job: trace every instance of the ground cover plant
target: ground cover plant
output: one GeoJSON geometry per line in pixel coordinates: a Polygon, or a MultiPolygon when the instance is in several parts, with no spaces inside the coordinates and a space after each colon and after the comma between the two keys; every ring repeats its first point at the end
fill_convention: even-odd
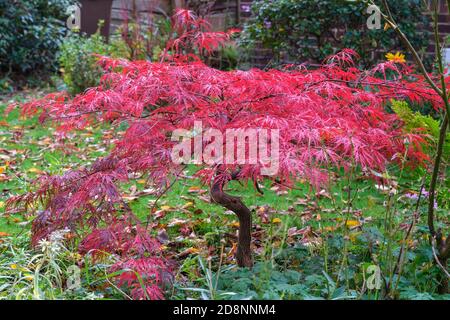
{"type": "Polygon", "coordinates": [[[394,59],[367,70],[357,68],[358,55],[348,48],[326,59],[320,68],[309,70],[297,65],[278,70],[221,71],[205,65],[196,55],[206,54],[229,39],[231,33],[208,32],[207,23],[188,10],[180,10],[172,21],[178,37],[169,41],[160,61],[152,62],[98,57],[104,73],[99,85],[73,97],[63,91],[21,103],[7,102],[1,108],[7,111],[2,124],[2,178],[1,257],[0,297],[5,298],[257,299],[449,299],[445,287],[446,266],[444,234],[448,233],[448,186],[445,179],[435,180],[431,162],[436,149],[446,165],[448,151],[438,121],[410,111],[410,105],[430,104],[439,115],[444,109],[441,91],[446,97],[445,78],[438,91],[433,85],[438,77],[418,74],[404,63],[394,59]],[[255,137],[248,132],[240,142],[246,162],[239,162],[239,149],[227,149],[227,140],[235,130],[258,128],[255,137]],[[443,241],[436,252],[435,241],[443,241]]]}

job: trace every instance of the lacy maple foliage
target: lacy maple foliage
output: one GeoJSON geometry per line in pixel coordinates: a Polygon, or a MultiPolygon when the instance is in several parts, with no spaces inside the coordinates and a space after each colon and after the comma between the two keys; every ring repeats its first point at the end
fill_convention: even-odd
{"type": "MultiPolygon", "coordinates": [[[[436,109],[441,107],[439,98],[420,75],[415,75],[407,66],[388,62],[366,71],[358,69],[355,63],[356,52],[345,50],[327,59],[319,69],[309,70],[301,66],[289,66],[283,70],[220,71],[207,66],[184,49],[195,47],[200,50],[210,50],[229,38],[228,33],[204,33],[198,30],[205,23],[196,18],[191,12],[182,10],[175,17],[175,28],[179,29],[179,37],[170,43],[161,62],[131,61],[101,57],[99,61],[105,71],[100,85],[72,98],[64,92],[51,94],[42,99],[22,105],[22,113],[29,115],[40,113],[40,120],[56,123],[61,134],[101,122],[129,124],[125,134],[114,138],[114,148],[108,156],[97,160],[93,165],[73,169],[60,176],[42,175],[36,182],[36,191],[12,198],[8,205],[29,204],[41,201],[42,207],[33,223],[33,244],[58,229],[67,228],[85,231],[80,247],[81,252],[107,251],[119,255],[123,259],[113,270],[125,268],[137,271],[123,273],[119,283],[130,285],[135,298],[164,298],[159,288],[166,277],[161,272],[169,272],[158,245],[123,201],[119,186],[138,173],[147,174],[149,183],[162,191],[185,166],[173,162],[171,157],[172,148],[179,142],[171,140],[171,133],[178,128],[192,129],[195,121],[201,121],[203,125],[222,131],[232,128],[280,129],[280,160],[278,174],[270,178],[288,186],[304,180],[315,186],[327,184],[330,167],[347,169],[356,166],[368,171],[383,171],[387,164],[405,154],[411,163],[419,165],[428,159],[421,149],[424,138],[418,135],[404,133],[398,117],[385,111],[384,107],[389,99],[407,99],[414,102],[430,101],[436,109]],[[138,273],[145,279],[145,287],[139,286],[138,273]]],[[[196,175],[209,184],[218,179],[250,180],[255,183],[268,178],[261,174],[262,164],[224,164],[212,165],[200,164],[196,175]]]]}

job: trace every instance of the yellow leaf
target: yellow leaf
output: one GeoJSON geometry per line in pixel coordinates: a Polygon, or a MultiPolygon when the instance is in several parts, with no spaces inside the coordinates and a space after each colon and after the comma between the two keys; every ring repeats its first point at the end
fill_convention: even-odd
{"type": "Polygon", "coordinates": [[[0,166],[0,173],[1,175],[4,171],[5,173],[6,167],[6,166],[0,166]]]}
{"type": "Polygon", "coordinates": [[[17,265],[15,264],[11,264],[10,267],[12,269],[17,269],[17,265]]]}
{"type": "Polygon", "coordinates": [[[5,202],[1,201],[0,202],[0,209],[4,207],[5,206],[5,202]]]}
{"type": "Polygon", "coordinates": [[[282,222],[283,221],[279,218],[274,218],[272,221],[272,223],[277,224],[282,222]]]}
{"type": "Polygon", "coordinates": [[[192,202],[188,202],[181,208],[186,209],[190,208],[194,206],[194,203],[192,202]]]}
{"type": "Polygon", "coordinates": [[[141,184],[146,184],[147,180],[145,179],[140,179],[136,181],[138,182],[136,183],[141,184]]]}
{"type": "Polygon", "coordinates": [[[29,274],[28,273],[25,277],[25,279],[29,281],[33,281],[34,277],[33,279],[33,275],[29,274]]]}
{"type": "Polygon", "coordinates": [[[346,224],[348,228],[349,227],[355,227],[360,226],[360,222],[356,220],[348,220],[346,224]]]}
{"type": "Polygon", "coordinates": [[[172,209],[172,207],[166,205],[162,205],[164,206],[161,206],[161,210],[166,211],[168,211],[172,209]]]}
{"type": "Polygon", "coordinates": [[[33,167],[33,168],[28,169],[28,172],[40,174],[44,173],[43,172],[43,171],[37,168],[33,167]]]}

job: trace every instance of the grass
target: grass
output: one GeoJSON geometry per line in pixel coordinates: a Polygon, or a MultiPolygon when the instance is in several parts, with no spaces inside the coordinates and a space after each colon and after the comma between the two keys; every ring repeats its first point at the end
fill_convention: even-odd
{"type": "MultiPolygon", "coordinates": [[[[318,298],[339,299],[352,298],[375,299],[382,297],[382,291],[365,291],[365,268],[372,264],[382,267],[388,281],[398,282],[397,298],[446,298],[435,295],[437,269],[433,265],[432,253],[427,245],[424,202],[420,206],[421,216],[411,237],[405,239],[404,225],[410,223],[414,204],[401,195],[419,190],[420,178],[407,170],[400,178],[390,177],[397,185],[395,195],[377,188],[375,182],[358,172],[350,180],[346,172],[333,172],[329,191],[311,189],[306,182],[298,184],[294,190],[286,190],[266,180],[261,187],[265,194],[257,193],[251,184],[247,185],[231,182],[227,191],[242,198],[243,202],[254,212],[254,248],[256,265],[253,270],[241,270],[234,267],[233,253],[238,225],[236,216],[209,201],[208,188],[192,177],[196,167],[190,166],[183,175],[155,205],[156,196],[142,176],[123,185],[124,198],[144,224],[149,216],[153,234],[163,240],[168,257],[177,261],[176,281],[167,294],[172,299],[210,297],[220,299],[232,297],[241,298],[278,299],[318,298]],[[407,242],[406,259],[402,274],[390,276],[389,271],[397,259],[401,247],[407,242]]],[[[29,233],[32,216],[22,213],[5,213],[5,204],[8,198],[32,190],[31,182],[42,173],[61,174],[69,169],[88,164],[107,153],[111,146],[104,142],[104,135],[120,134],[125,128],[96,127],[72,134],[64,139],[64,143],[58,140],[54,126],[40,125],[36,118],[22,119],[16,109],[7,116],[3,116],[7,102],[0,105],[0,234],[9,234],[15,237],[29,233]]],[[[438,213],[441,227],[448,228],[448,194],[440,198],[438,213]]],[[[13,97],[10,101],[23,101],[24,97],[13,97]]],[[[390,173],[400,175],[398,168],[392,168],[390,173]]]]}

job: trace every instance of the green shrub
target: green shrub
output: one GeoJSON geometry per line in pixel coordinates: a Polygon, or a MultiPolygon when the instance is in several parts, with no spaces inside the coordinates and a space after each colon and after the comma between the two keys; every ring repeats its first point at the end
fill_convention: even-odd
{"type": "Polygon", "coordinates": [[[97,63],[97,57],[93,54],[106,55],[116,57],[128,58],[128,53],[123,42],[117,39],[113,40],[108,44],[98,31],[93,36],[87,37],[75,32],[71,36],[67,38],[61,46],[59,60],[64,81],[70,94],[76,94],[82,92],[88,88],[93,87],[98,85],[102,74],[102,69],[97,63]]]}
{"type": "MultiPolygon", "coordinates": [[[[319,63],[336,49],[351,48],[358,52],[361,56],[361,63],[365,66],[374,65],[379,59],[383,60],[386,52],[400,50],[404,50],[392,29],[369,30],[366,23],[370,15],[366,13],[367,7],[362,1],[330,0],[256,0],[252,6],[253,18],[245,26],[242,39],[244,46],[252,48],[259,44],[272,50],[276,61],[284,60],[307,61],[319,63]],[[283,57],[284,53],[288,57],[283,57]]],[[[421,0],[389,0],[392,11],[402,29],[415,47],[426,49],[429,37],[427,32],[418,28],[417,24],[428,25],[428,19],[423,15],[422,4],[421,0]]],[[[382,8],[381,1],[375,1],[382,8]]]]}
{"type": "MultiPolygon", "coordinates": [[[[419,112],[414,112],[409,106],[407,102],[403,101],[391,100],[392,105],[391,108],[404,123],[404,127],[403,127],[406,132],[413,133],[428,134],[432,143],[436,144],[439,138],[440,125],[439,121],[434,119],[428,115],[424,115],[419,112]]],[[[450,154],[450,135],[448,132],[447,134],[444,147],[444,159],[447,159],[450,154]]]]}
{"type": "Polygon", "coordinates": [[[36,74],[37,72],[46,73],[57,70],[57,60],[56,56],[60,45],[67,31],[66,22],[67,18],[66,11],[69,6],[76,1],[73,0],[0,0],[0,73],[2,78],[11,74],[16,73],[21,75],[36,74]]]}

